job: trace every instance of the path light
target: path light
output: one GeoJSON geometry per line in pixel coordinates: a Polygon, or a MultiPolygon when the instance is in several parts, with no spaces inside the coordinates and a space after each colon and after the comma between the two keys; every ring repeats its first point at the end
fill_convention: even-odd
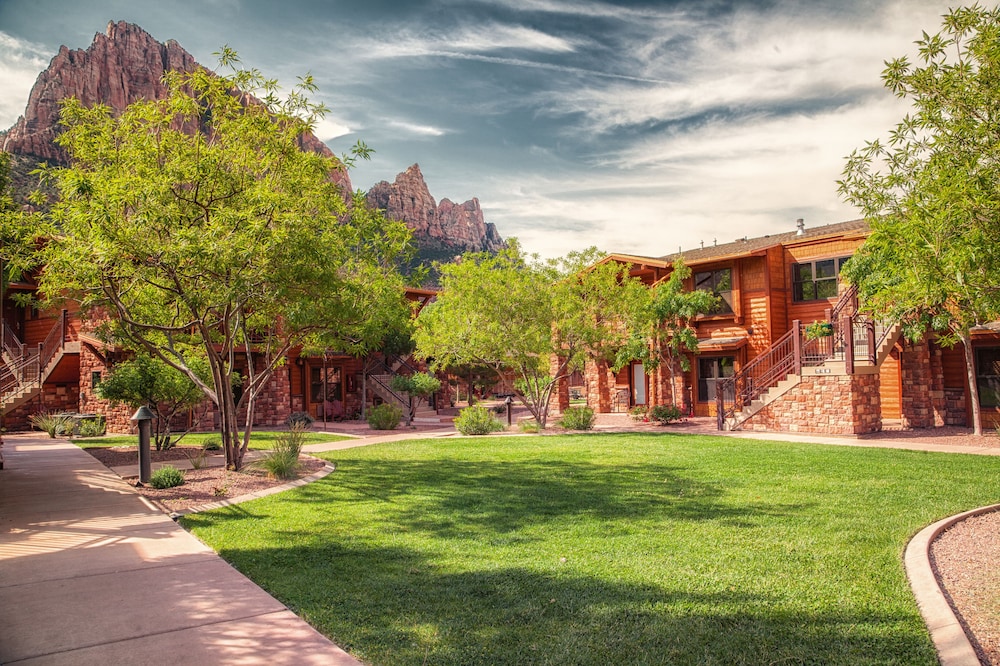
{"type": "Polygon", "coordinates": [[[150,450],[151,428],[151,422],[154,417],[153,413],[148,407],[144,405],[137,410],[130,420],[137,422],[139,431],[139,484],[144,484],[150,482],[151,472],[151,457],[150,450]]]}
{"type": "Polygon", "coordinates": [[[512,424],[512,406],[513,400],[512,396],[508,395],[505,399],[506,410],[507,414],[507,424],[509,428],[512,424]]]}

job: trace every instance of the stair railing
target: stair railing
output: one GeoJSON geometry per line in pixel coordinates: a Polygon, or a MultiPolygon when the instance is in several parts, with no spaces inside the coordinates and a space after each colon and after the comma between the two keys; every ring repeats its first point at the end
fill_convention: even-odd
{"type": "Polygon", "coordinates": [[[60,351],[64,349],[68,327],[68,314],[66,310],[63,310],[60,317],[50,330],[47,335],[44,341],[40,346],[38,355],[39,361],[39,372],[43,372],[47,369],[50,362],[60,351]]]}

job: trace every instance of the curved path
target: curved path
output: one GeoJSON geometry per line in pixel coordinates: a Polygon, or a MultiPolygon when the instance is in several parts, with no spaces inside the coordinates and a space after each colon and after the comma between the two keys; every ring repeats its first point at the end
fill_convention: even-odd
{"type": "Polygon", "coordinates": [[[153,664],[302,664],[360,666],[354,659],[233,568],[159,510],[123,486],[119,478],[83,450],[66,441],[28,435],[5,436],[5,467],[0,473],[0,664],[100,665],[132,663],[153,664]]]}

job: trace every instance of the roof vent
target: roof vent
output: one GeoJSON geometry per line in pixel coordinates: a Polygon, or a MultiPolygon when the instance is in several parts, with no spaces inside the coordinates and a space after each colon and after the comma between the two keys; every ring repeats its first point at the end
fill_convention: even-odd
{"type": "Polygon", "coordinates": [[[805,224],[803,218],[799,218],[796,221],[797,230],[795,235],[799,236],[804,235],[805,231],[805,224]]]}

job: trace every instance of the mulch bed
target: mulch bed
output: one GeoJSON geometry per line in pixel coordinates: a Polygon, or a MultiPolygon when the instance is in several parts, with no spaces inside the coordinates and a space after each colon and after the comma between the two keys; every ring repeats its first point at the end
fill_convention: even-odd
{"type": "MultiPolygon", "coordinates": [[[[136,491],[168,513],[179,512],[206,504],[234,498],[288,483],[289,479],[273,479],[264,470],[248,464],[239,472],[230,471],[218,466],[184,471],[185,481],[182,485],[165,489],[155,489],[148,485],[135,487],[135,478],[122,481],[134,487],[136,491]]],[[[87,452],[109,468],[136,464],[138,459],[138,447],[113,447],[109,448],[87,448],[87,452]]],[[[167,463],[195,458],[202,453],[201,447],[176,447],[165,451],[151,451],[151,461],[167,463]]],[[[300,461],[302,467],[297,479],[317,472],[325,466],[325,461],[308,456],[301,456],[300,461]]]]}

